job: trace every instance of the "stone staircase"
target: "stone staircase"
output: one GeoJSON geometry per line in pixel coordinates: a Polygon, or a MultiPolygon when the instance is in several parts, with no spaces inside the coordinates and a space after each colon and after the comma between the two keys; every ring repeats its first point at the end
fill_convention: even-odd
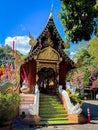
{"type": "Polygon", "coordinates": [[[49,125],[58,124],[69,124],[72,122],[68,120],[66,111],[65,110],[62,104],[61,103],[61,102],[58,96],[55,96],[51,95],[53,96],[41,94],[40,96],[39,105],[39,115],[41,118],[41,122],[39,123],[44,125],[45,124],[49,125]]]}
{"type": "Polygon", "coordinates": [[[19,115],[21,115],[23,111],[24,112],[25,112],[26,115],[29,115],[28,108],[29,110],[29,105],[33,103],[34,101],[34,95],[32,94],[20,94],[21,99],[19,107],[19,115]]]}

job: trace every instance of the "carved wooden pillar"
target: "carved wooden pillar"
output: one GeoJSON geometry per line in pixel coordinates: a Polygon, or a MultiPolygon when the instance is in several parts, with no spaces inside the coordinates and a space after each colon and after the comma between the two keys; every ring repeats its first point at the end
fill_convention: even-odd
{"type": "Polygon", "coordinates": [[[32,85],[31,81],[32,77],[31,66],[32,65],[30,61],[29,63],[29,67],[28,80],[28,84],[29,92],[27,93],[31,93],[32,92],[32,88],[31,85],[32,85]]]}
{"type": "Polygon", "coordinates": [[[38,80],[38,72],[39,66],[39,62],[37,60],[36,71],[36,84],[38,80]]]}
{"type": "Polygon", "coordinates": [[[57,63],[57,70],[56,68],[57,72],[57,92],[58,94],[59,82],[59,63],[57,63]]]}

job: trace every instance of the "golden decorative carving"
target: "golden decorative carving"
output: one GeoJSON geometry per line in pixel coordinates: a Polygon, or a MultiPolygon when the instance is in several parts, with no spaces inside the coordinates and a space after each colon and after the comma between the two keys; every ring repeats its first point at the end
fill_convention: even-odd
{"type": "Polygon", "coordinates": [[[67,50],[68,49],[70,48],[70,43],[67,39],[67,41],[64,46],[67,50]]]}
{"type": "Polygon", "coordinates": [[[38,41],[34,39],[33,36],[31,36],[30,32],[29,35],[29,39],[30,37],[29,44],[29,45],[34,46],[35,46],[37,42],[38,41]]]}
{"type": "Polygon", "coordinates": [[[36,74],[36,81],[38,81],[38,74],[36,74]]]}
{"type": "Polygon", "coordinates": [[[51,38],[51,34],[49,30],[46,34],[46,38],[47,38],[43,44],[44,47],[48,47],[49,46],[53,47],[54,46],[53,41],[51,38]]]}
{"type": "Polygon", "coordinates": [[[59,53],[51,47],[50,46],[46,48],[41,51],[38,55],[37,59],[40,60],[47,60],[50,61],[48,60],[53,61],[59,61],[60,59],[59,53]]]}
{"type": "Polygon", "coordinates": [[[37,55],[34,55],[34,59],[36,60],[37,59],[37,55]]]}

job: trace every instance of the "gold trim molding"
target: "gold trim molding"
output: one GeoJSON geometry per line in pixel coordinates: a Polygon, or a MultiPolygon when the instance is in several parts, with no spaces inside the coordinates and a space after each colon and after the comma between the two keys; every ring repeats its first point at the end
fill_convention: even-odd
{"type": "Polygon", "coordinates": [[[50,46],[48,47],[47,47],[40,51],[36,58],[38,59],[36,60],[47,60],[50,61],[48,60],[53,61],[60,61],[60,57],[59,53],[50,46]]]}

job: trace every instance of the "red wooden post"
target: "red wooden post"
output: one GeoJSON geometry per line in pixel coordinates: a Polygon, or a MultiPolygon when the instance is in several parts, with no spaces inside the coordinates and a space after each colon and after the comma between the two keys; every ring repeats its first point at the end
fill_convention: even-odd
{"type": "Polygon", "coordinates": [[[90,108],[87,108],[88,119],[88,123],[90,123],[90,108]]]}

